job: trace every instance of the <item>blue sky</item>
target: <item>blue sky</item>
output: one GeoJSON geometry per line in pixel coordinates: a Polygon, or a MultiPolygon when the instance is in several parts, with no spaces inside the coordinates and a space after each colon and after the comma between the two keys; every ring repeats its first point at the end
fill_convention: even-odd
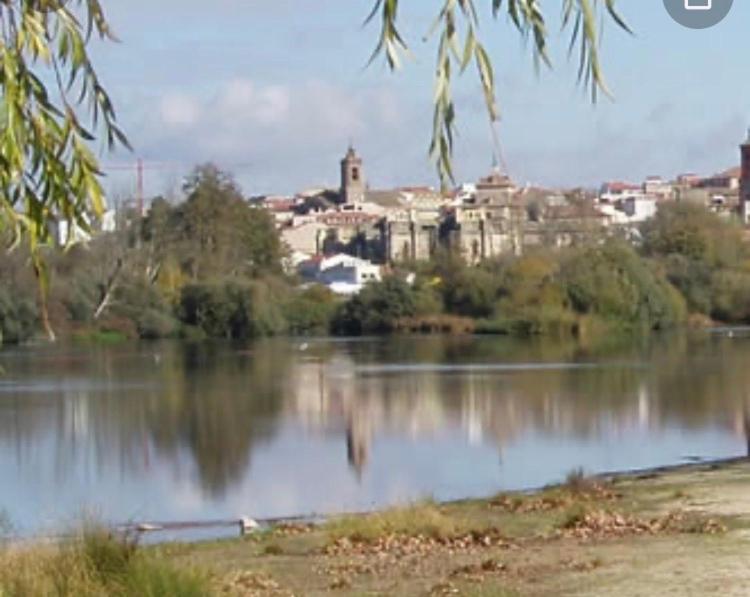
{"type": "MultiPolygon", "coordinates": [[[[211,160],[234,172],[247,193],[291,192],[313,186],[338,184],[338,161],[351,138],[363,156],[370,185],[378,188],[404,184],[438,184],[428,157],[435,44],[422,41],[440,1],[403,2],[402,24],[415,56],[400,73],[392,74],[380,63],[364,68],[376,40],[377,26],[361,27],[372,0],[157,0],[105,0],[110,19],[122,43],[93,47],[95,62],[114,97],[122,123],[140,156],[161,166],[146,175],[149,193],[173,191],[192,164],[211,160]]],[[[558,35],[560,0],[542,0],[550,19],[554,68],[535,74],[529,51],[504,19],[483,22],[482,32],[495,63],[503,118],[499,133],[509,173],[517,182],[550,185],[596,184],[605,179],[639,179],[650,174],[669,176],[688,171],[710,173],[735,165],[750,117],[750,66],[744,59],[750,48],[750,3],[738,0],[727,20],[709,31],[683,29],[669,18],[660,0],[619,0],[620,9],[637,34],[630,36],[607,24],[603,52],[607,80],[616,100],[602,99],[595,107],[575,81],[576,64],[566,59],[566,39],[558,35]]],[[[468,182],[487,172],[492,162],[492,143],[476,77],[471,72],[456,85],[460,135],[456,149],[457,177],[468,182]]],[[[133,192],[134,176],[113,173],[109,185],[115,195],[133,192]]],[[[104,158],[107,163],[123,163],[135,158],[121,154],[104,158]]]]}

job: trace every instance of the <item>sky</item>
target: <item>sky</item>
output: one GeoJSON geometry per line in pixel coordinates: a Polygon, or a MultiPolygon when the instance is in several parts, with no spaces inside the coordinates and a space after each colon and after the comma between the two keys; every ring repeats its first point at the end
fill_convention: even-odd
{"type": "MultiPolygon", "coordinates": [[[[374,0],[104,0],[109,19],[121,43],[93,45],[93,60],[113,98],[122,124],[136,151],[103,157],[106,166],[130,166],[138,156],[146,161],[146,193],[177,194],[182,179],[195,164],[211,161],[233,173],[247,195],[294,192],[313,187],[339,185],[339,161],[351,141],[364,159],[367,181],[373,189],[405,185],[439,185],[427,152],[431,131],[435,40],[424,40],[441,0],[402,1],[401,26],[414,55],[397,74],[391,73],[381,61],[366,67],[379,32],[377,25],[362,26],[374,0]]],[[[750,2],[737,0],[729,17],[711,30],[687,30],[670,19],[660,0],[619,0],[620,10],[635,34],[631,36],[610,23],[605,24],[602,52],[606,78],[615,99],[602,98],[594,106],[576,80],[577,63],[567,57],[567,38],[558,31],[561,0],[542,0],[550,25],[553,68],[535,71],[530,51],[504,17],[494,22],[485,6],[481,34],[495,63],[502,120],[499,129],[503,158],[509,175],[518,183],[551,186],[592,186],[611,179],[638,181],[650,174],[670,177],[687,171],[708,174],[736,165],[750,119],[750,41],[750,2]]],[[[493,143],[475,71],[468,71],[455,85],[459,137],[456,144],[456,178],[467,183],[487,173],[493,164],[493,143]]],[[[112,195],[132,195],[135,185],[134,171],[111,169],[107,184],[112,195]]]]}

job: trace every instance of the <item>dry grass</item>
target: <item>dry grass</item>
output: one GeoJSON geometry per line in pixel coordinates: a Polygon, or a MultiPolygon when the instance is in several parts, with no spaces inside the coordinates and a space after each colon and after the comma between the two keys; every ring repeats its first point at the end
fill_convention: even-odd
{"type": "Polygon", "coordinates": [[[30,547],[9,547],[0,551],[0,597],[48,596],[63,597],[90,597],[108,595],[120,597],[198,597],[209,594],[208,578],[192,570],[182,570],[151,553],[140,550],[134,542],[99,529],[88,527],[75,538],[60,544],[49,544],[30,547]]]}
{"type": "Polygon", "coordinates": [[[362,516],[347,516],[334,519],[324,526],[332,542],[344,538],[360,542],[371,542],[388,535],[422,536],[434,539],[445,539],[468,529],[463,529],[456,519],[443,513],[437,505],[427,502],[427,503],[410,506],[362,516]]]}

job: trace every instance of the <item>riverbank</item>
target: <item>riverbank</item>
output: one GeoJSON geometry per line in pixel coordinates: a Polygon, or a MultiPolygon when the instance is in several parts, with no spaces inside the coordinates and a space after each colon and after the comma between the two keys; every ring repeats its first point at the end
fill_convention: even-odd
{"type": "Polygon", "coordinates": [[[750,462],[742,460],[588,479],[572,474],[566,484],[529,494],[506,494],[487,499],[444,504],[427,503],[370,515],[338,518],[318,527],[287,525],[242,539],[201,544],[173,544],[150,549],[180,568],[205,570],[218,593],[244,595],[368,595],[628,595],[661,594],[698,595],[746,595],[750,580],[745,558],[750,544],[750,462]]]}
{"type": "Polygon", "coordinates": [[[745,459],[591,478],[572,472],[565,484],[530,493],[499,494],[491,498],[443,504],[427,503],[372,514],[334,518],[321,525],[284,524],[240,539],[191,544],[170,544],[136,549],[133,543],[118,543],[98,530],[64,546],[43,545],[0,550],[0,595],[32,594],[49,589],[58,595],[232,595],[277,596],[300,595],[432,595],[506,596],[606,595],[618,597],[655,594],[746,596],[750,578],[745,556],[750,545],[750,461],[745,459]]]}

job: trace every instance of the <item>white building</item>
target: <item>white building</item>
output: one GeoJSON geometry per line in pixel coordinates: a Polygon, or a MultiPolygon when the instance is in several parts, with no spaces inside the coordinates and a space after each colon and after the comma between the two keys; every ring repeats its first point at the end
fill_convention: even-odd
{"type": "Polygon", "coordinates": [[[613,182],[607,182],[602,185],[599,194],[599,203],[614,203],[619,200],[636,195],[642,195],[643,193],[641,186],[623,182],[617,181],[613,182]]]}
{"type": "Polygon", "coordinates": [[[617,225],[632,225],[644,222],[654,217],[657,212],[657,198],[641,194],[634,194],[627,197],[620,199],[613,203],[602,203],[598,205],[598,209],[604,214],[609,217],[612,224],[617,225]]]}
{"type": "Polygon", "coordinates": [[[304,279],[325,285],[336,294],[345,295],[353,295],[359,293],[367,283],[378,281],[382,279],[380,266],[359,258],[343,254],[338,254],[330,257],[319,257],[308,260],[299,265],[298,272],[304,279]]]}
{"type": "Polygon", "coordinates": [[[101,218],[97,219],[92,223],[92,219],[86,214],[82,215],[89,228],[88,231],[77,223],[73,221],[65,219],[60,219],[51,224],[50,232],[54,242],[58,246],[66,246],[72,244],[89,242],[93,236],[102,233],[110,233],[116,231],[117,226],[116,211],[113,209],[109,209],[102,214],[101,218]]]}

